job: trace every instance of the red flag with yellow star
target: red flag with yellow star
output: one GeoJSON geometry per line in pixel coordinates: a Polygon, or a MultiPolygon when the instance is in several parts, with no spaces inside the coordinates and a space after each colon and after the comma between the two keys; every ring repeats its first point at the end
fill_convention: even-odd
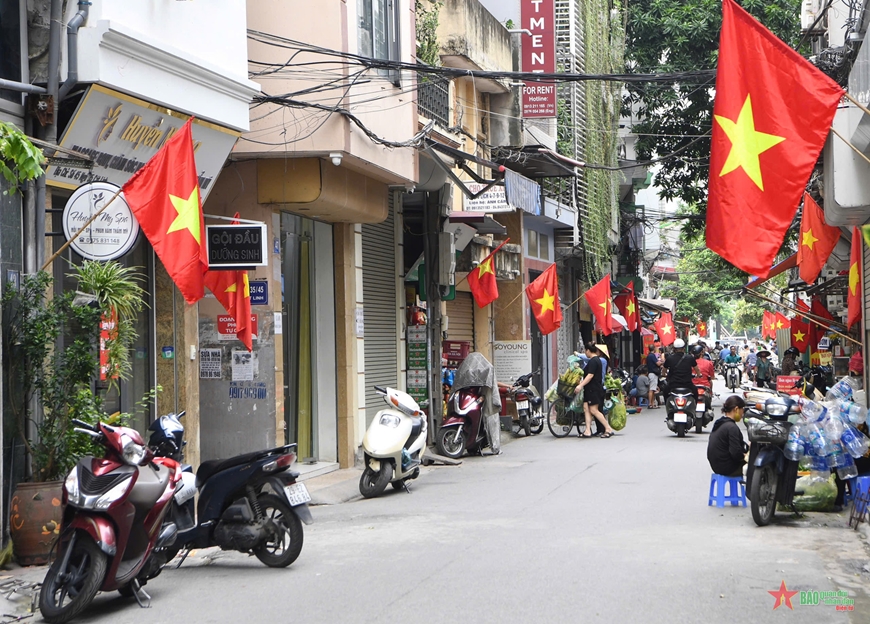
{"type": "Polygon", "coordinates": [[[250,352],[252,348],[252,329],[249,280],[247,271],[208,271],[205,276],[205,284],[212,292],[225,309],[235,319],[236,336],[246,347],[250,352]]]}
{"type": "Polygon", "coordinates": [[[811,196],[805,192],[804,197],[804,204],[798,241],[797,262],[801,279],[808,284],[814,283],[841,236],[839,228],[827,225],[822,210],[811,196]]]}
{"type": "Polygon", "coordinates": [[[799,352],[804,353],[810,344],[811,330],[809,322],[799,317],[796,317],[791,320],[790,334],[791,332],[791,346],[797,348],[799,352]]]}
{"type": "Polygon", "coordinates": [[[762,338],[775,338],[775,333],[774,329],[775,317],[773,313],[767,310],[763,310],[762,329],[762,338]]]}
{"type": "Polygon", "coordinates": [[[595,285],[583,294],[586,299],[596,320],[598,329],[605,335],[613,334],[612,303],[611,298],[610,275],[608,274],[595,285]]]}
{"type": "Polygon", "coordinates": [[[783,314],[777,311],[774,318],[773,335],[774,340],[776,337],[776,331],[783,329],[789,329],[791,325],[791,320],[783,314]]]}
{"type": "Polygon", "coordinates": [[[723,0],[723,22],[721,31],[712,135],[706,235],[707,246],[735,266],[755,276],[766,278],[796,212],[801,196],[828,134],[843,89],[769,31],[732,0],[723,0]],[[740,223],[742,236],[734,236],[734,223],[740,223]]]}
{"type": "Polygon", "coordinates": [[[703,338],[707,337],[707,327],[706,323],[702,320],[697,323],[696,328],[696,332],[699,337],[703,338]]]}
{"type": "Polygon", "coordinates": [[[526,292],[532,307],[532,311],[542,335],[548,335],[560,327],[563,317],[558,292],[558,279],[555,262],[549,267],[527,287],[526,292]]]}
{"type": "Polygon", "coordinates": [[[506,239],[494,250],[476,267],[472,271],[468,273],[467,280],[473,297],[478,307],[482,308],[488,305],[498,298],[498,291],[495,272],[494,255],[511,239],[506,239]]]}
{"type": "Polygon", "coordinates": [[[855,322],[861,319],[862,282],[861,259],[861,235],[857,227],[853,227],[850,266],[848,276],[848,303],[847,326],[850,329],[855,322]]]}
{"type": "Polygon", "coordinates": [[[625,287],[629,290],[618,295],[615,299],[615,303],[617,307],[626,321],[628,331],[639,331],[641,326],[640,323],[637,299],[633,287],[633,283],[629,282],[625,287]]]}
{"type": "Polygon", "coordinates": [[[673,343],[676,339],[675,330],[671,313],[662,313],[657,321],[655,321],[654,326],[661,342],[663,346],[667,346],[673,343]]]}
{"type": "Polygon", "coordinates": [[[204,226],[191,129],[191,117],[123,187],[124,196],[139,224],[171,278],[189,304],[193,304],[204,296],[204,274],[209,269],[204,242],[204,226]]]}

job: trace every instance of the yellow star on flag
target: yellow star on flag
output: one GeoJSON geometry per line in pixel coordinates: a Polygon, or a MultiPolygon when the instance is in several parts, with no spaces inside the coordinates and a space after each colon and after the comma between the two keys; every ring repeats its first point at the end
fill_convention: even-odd
{"type": "Polygon", "coordinates": [[[483,262],[479,265],[478,269],[479,273],[478,274],[478,278],[482,278],[487,273],[494,273],[492,266],[492,261],[490,257],[483,262]]]}
{"type": "MultiPolygon", "coordinates": [[[[248,274],[244,273],[242,282],[244,285],[244,297],[250,297],[250,291],[248,274]]],[[[233,293],[237,292],[237,286],[238,282],[234,282],[224,291],[228,293],[233,293]]]]}
{"type": "Polygon", "coordinates": [[[850,266],[849,275],[849,290],[852,296],[855,296],[857,293],[857,286],[859,281],[859,277],[858,266],[856,262],[850,266]]]}
{"type": "Polygon", "coordinates": [[[630,300],[627,305],[626,307],[629,317],[633,316],[636,308],[633,300],[630,300]]]}
{"type": "Polygon", "coordinates": [[[597,305],[603,308],[605,316],[607,313],[608,315],[608,303],[610,303],[606,301],[597,305]]]}
{"type": "Polygon", "coordinates": [[[701,331],[705,331],[706,327],[703,323],[699,325],[700,332],[701,331]]]}
{"type": "Polygon", "coordinates": [[[172,223],[166,233],[168,234],[176,231],[188,229],[198,244],[200,244],[200,211],[198,191],[198,187],[194,186],[190,196],[186,199],[169,194],[170,200],[178,215],[172,223]]]}
{"type": "Polygon", "coordinates": [[[776,328],[779,329],[780,329],[784,327],[784,325],[781,320],[780,322],[779,319],[776,323],[776,328]]]}
{"type": "Polygon", "coordinates": [[[804,341],[805,335],[803,332],[799,331],[798,332],[794,334],[795,341],[800,342],[804,341]]]}
{"type": "Polygon", "coordinates": [[[819,240],[813,236],[811,228],[803,234],[802,245],[806,246],[811,250],[813,250],[813,244],[819,240]]]}
{"type": "Polygon", "coordinates": [[[731,150],[719,175],[723,176],[741,167],[751,180],[757,185],[760,190],[764,191],[759,155],[785,140],[785,138],[761,132],[755,131],[755,126],[750,96],[748,94],[736,122],[716,114],[715,118],[731,142],[731,150]]]}
{"type": "Polygon", "coordinates": [[[665,324],[662,328],[662,333],[665,334],[671,334],[671,332],[673,328],[670,324],[665,324]]]}
{"type": "Polygon", "coordinates": [[[541,306],[540,315],[547,311],[555,311],[554,305],[555,297],[548,292],[546,288],[544,288],[543,296],[539,299],[534,301],[541,306]]]}

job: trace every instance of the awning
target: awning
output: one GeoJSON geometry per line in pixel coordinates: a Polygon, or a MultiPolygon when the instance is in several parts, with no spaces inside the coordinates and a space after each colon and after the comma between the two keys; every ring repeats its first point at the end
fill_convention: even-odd
{"type": "Polygon", "coordinates": [[[506,168],[519,173],[529,178],[558,177],[575,177],[575,166],[581,165],[548,149],[537,146],[527,146],[525,147],[507,147],[497,148],[492,151],[492,159],[506,168]]]}
{"type": "Polygon", "coordinates": [[[493,234],[506,235],[507,231],[506,227],[496,221],[490,216],[486,214],[477,212],[453,211],[448,218],[450,222],[457,223],[463,223],[475,228],[480,234],[493,234]]]}
{"type": "Polygon", "coordinates": [[[653,311],[658,312],[675,313],[676,303],[674,299],[646,299],[638,297],[638,302],[641,306],[653,311]]]}
{"type": "Polygon", "coordinates": [[[479,196],[500,182],[504,176],[505,167],[501,165],[429,139],[423,149],[424,153],[430,157],[432,161],[461,191],[466,197],[473,199],[479,196]],[[473,192],[466,186],[466,182],[459,178],[451,166],[440,157],[439,153],[445,155],[453,161],[453,165],[466,173],[476,182],[484,185],[479,191],[473,192]],[[495,176],[491,180],[481,177],[475,170],[468,166],[468,161],[478,164],[493,170],[495,176]]]}
{"type": "Polygon", "coordinates": [[[612,329],[620,331],[623,329],[628,330],[628,325],[626,320],[623,316],[616,313],[611,313],[612,318],[618,325],[622,325],[619,327],[613,324],[612,329]]]}

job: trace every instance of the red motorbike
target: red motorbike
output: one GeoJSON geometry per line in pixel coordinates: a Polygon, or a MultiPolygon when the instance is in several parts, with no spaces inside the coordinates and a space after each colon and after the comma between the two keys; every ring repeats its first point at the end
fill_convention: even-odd
{"type": "Polygon", "coordinates": [[[485,400],[482,389],[478,387],[469,387],[454,391],[448,400],[448,412],[443,421],[436,437],[436,444],[439,454],[455,459],[461,457],[466,450],[471,454],[479,454],[483,448],[490,446],[483,421],[481,408],[485,400]]]}
{"type": "Polygon", "coordinates": [[[159,573],[166,561],[151,553],[173,544],[178,528],[172,523],[163,522],[182,474],[180,465],[172,459],[160,458],[158,464],[137,430],[100,423],[93,425],[75,420],[76,431],[86,434],[105,447],[105,457],[83,457],[66,477],[63,490],[64,509],[57,555],[47,573],[40,591],[39,607],[45,621],[52,623],[66,622],[77,616],[90,604],[97,592],[118,590],[122,595],[134,596],[143,608],[151,598],[140,587],[159,573]]]}

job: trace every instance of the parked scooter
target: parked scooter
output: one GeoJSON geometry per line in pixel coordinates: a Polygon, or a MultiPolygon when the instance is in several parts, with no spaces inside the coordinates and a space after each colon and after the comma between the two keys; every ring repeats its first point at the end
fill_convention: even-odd
{"type": "Polygon", "coordinates": [[[471,454],[479,454],[482,450],[490,445],[483,422],[482,408],[484,397],[481,388],[475,387],[457,389],[451,394],[448,400],[448,412],[442,423],[436,438],[436,446],[439,454],[455,459],[460,458],[466,450],[471,454]]]}
{"type": "Polygon", "coordinates": [[[381,495],[389,483],[396,489],[407,489],[407,482],[419,476],[422,457],[426,447],[427,433],[427,417],[413,398],[404,392],[391,388],[375,386],[375,390],[384,397],[385,402],[392,407],[378,412],[369,426],[362,441],[365,467],[359,483],[360,492],[366,499],[381,495]]]}
{"type": "MultiPolygon", "coordinates": [[[[311,499],[305,484],[295,482],[299,474],[290,468],[296,458],[295,444],[244,454],[224,460],[204,461],[197,470],[194,480],[191,466],[183,466],[183,486],[175,494],[169,518],[179,529],[175,543],[166,547],[166,561],[170,560],[183,548],[188,553],[191,549],[218,546],[222,549],[251,553],[268,567],[285,567],[297,560],[303,545],[303,523],[310,524],[313,520],[307,504],[311,499]],[[198,503],[194,505],[194,493],[199,492],[198,503]]],[[[149,446],[159,458],[154,461],[181,461],[184,445],[184,428],[180,421],[183,413],[164,415],[152,424],[149,446]]]]}
{"type": "Polygon", "coordinates": [[[726,363],[724,365],[726,386],[733,392],[736,392],[740,385],[742,376],[742,368],[740,364],[736,363],[726,363]]]}
{"type": "Polygon", "coordinates": [[[541,433],[544,426],[544,419],[542,409],[542,399],[539,392],[531,382],[532,376],[540,373],[540,369],[519,377],[506,390],[502,399],[504,413],[506,405],[506,397],[515,403],[517,419],[515,424],[528,436],[541,433]]]}
{"type": "Polygon", "coordinates": [[[696,406],[697,402],[692,390],[685,388],[674,388],[669,390],[665,404],[666,410],[666,417],[665,421],[669,429],[677,434],[680,438],[685,437],[686,431],[691,429],[695,425],[696,413],[696,406]]]}
{"type": "Polygon", "coordinates": [[[57,555],[47,573],[40,590],[39,607],[45,621],[52,623],[66,622],[80,614],[91,602],[98,591],[118,590],[125,595],[134,595],[142,607],[151,599],[141,588],[145,581],[158,575],[165,561],[151,552],[173,544],[178,529],[172,522],[162,523],[182,474],[179,465],[170,459],[160,464],[152,463],[153,455],[138,432],[130,428],[113,426],[100,422],[93,425],[74,419],[75,431],[86,434],[105,447],[104,458],[82,457],[66,478],[63,489],[64,509],[57,555]]]}
{"type": "Polygon", "coordinates": [[[762,404],[757,404],[745,422],[750,442],[749,464],[747,468],[747,488],[753,519],[758,526],[765,526],[770,523],[774,515],[777,502],[788,507],[792,507],[797,477],[798,462],[788,459],[784,452],[790,429],[788,418],[790,414],[801,412],[798,403],[792,399],[783,397],[770,397],[762,404]]]}

